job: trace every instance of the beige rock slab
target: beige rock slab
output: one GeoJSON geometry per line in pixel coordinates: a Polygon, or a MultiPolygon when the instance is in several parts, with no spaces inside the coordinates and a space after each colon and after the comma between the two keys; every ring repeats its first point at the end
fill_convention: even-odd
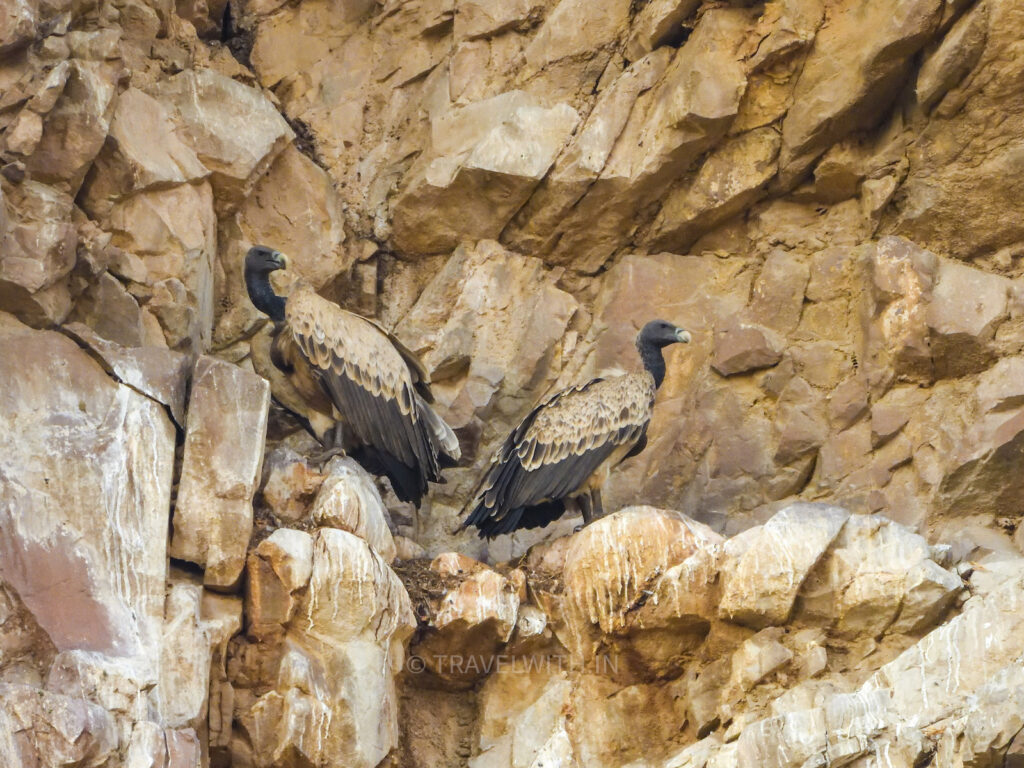
{"type": "Polygon", "coordinates": [[[849,517],[849,513],[841,508],[822,504],[798,503],[781,510],[762,526],[752,528],[728,540],[723,547],[725,557],[722,565],[723,593],[718,612],[723,618],[757,628],[784,624],[789,617],[802,584],[813,567],[817,563],[849,517]]]}
{"type": "Polygon", "coordinates": [[[252,527],[252,499],[259,481],[270,396],[269,386],[265,380],[240,368],[214,358],[204,356],[199,359],[194,370],[188,412],[184,454],[170,547],[171,556],[193,562],[204,568],[204,583],[211,587],[234,588],[241,575],[252,527]]]}
{"type": "Polygon", "coordinates": [[[195,153],[201,163],[211,171],[211,182],[215,190],[218,210],[230,210],[242,202],[258,179],[294,137],[294,133],[268,99],[259,91],[208,69],[196,69],[185,71],[162,81],[152,88],[152,95],[166,107],[182,128],[181,138],[195,153]]]}
{"type": "Polygon", "coordinates": [[[116,384],[88,354],[59,333],[33,331],[7,315],[0,314],[0,357],[19,362],[0,369],[0,431],[7,437],[0,467],[0,575],[13,588],[58,650],[83,650],[131,659],[144,679],[156,679],[160,643],[166,559],[166,531],[174,457],[174,429],[162,406],[125,386],[116,384]]]}

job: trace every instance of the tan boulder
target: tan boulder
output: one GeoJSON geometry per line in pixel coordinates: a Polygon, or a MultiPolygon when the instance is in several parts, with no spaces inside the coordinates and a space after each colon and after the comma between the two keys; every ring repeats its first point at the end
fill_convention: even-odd
{"type": "Polygon", "coordinates": [[[325,528],[315,535],[310,582],[287,629],[287,634],[257,698],[250,696],[238,719],[252,741],[252,759],[257,766],[278,766],[294,759],[331,768],[374,768],[398,743],[398,702],[394,679],[404,662],[404,644],[416,626],[408,596],[397,576],[361,539],[343,531],[325,528]]]}
{"type": "Polygon", "coordinates": [[[165,105],[137,88],[130,88],[118,97],[104,146],[97,157],[83,191],[85,209],[98,212],[109,210],[111,204],[121,198],[143,190],[200,180],[210,174],[192,149],[180,139],[165,105]]]}
{"type": "Polygon", "coordinates": [[[195,153],[201,163],[210,170],[218,211],[225,212],[232,210],[247,197],[256,182],[294,137],[294,133],[267,98],[259,91],[208,69],[190,69],[162,81],[151,88],[152,95],[166,106],[181,129],[180,137],[195,153]]]}
{"type": "Polygon", "coordinates": [[[824,625],[842,637],[880,637],[887,632],[921,632],[936,624],[962,587],[960,579],[933,561],[931,551],[923,537],[898,524],[878,515],[856,515],[849,517],[826,556],[820,560],[803,584],[797,618],[802,621],[824,625]]]}
{"type": "Polygon", "coordinates": [[[1017,135],[1021,129],[1022,91],[1016,87],[1020,74],[1013,64],[1019,39],[1012,31],[1024,16],[1024,11],[1013,1],[997,0],[972,7],[961,27],[949,31],[933,55],[934,66],[923,65],[920,77],[926,78],[921,95],[931,100],[939,98],[946,86],[951,86],[916,130],[907,151],[908,173],[899,190],[900,208],[883,217],[883,230],[905,236],[941,254],[968,260],[1004,251],[999,260],[1009,259],[1024,235],[1024,225],[1015,217],[1004,214],[1021,206],[1024,192],[1019,174],[1013,172],[1015,141],[1004,142],[1000,137],[1017,135]],[[1012,116],[1006,124],[985,117],[994,113],[1012,116]],[[988,90],[986,82],[1007,83],[1008,89],[988,90]]]}
{"type": "Polygon", "coordinates": [[[265,480],[261,489],[263,500],[278,519],[288,522],[296,522],[306,517],[324,480],[324,474],[310,467],[306,459],[288,447],[279,447],[265,456],[264,467],[265,480]]]}
{"type": "Polygon", "coordinates": [[[214,358],[201,357],[194,370],[188,413],[183,463],[174,515],[170,550],[172,557],[190,561],[204,568],[204,584],[218,588],[235,588],[241,575],[252,527],[253,513],[252,500],[259,481],[270,396],[268,383],[254,374],[214,358]]]}
{"type": "Polygon", "coordinates": [[[736,320],[715,333],[715,350],[712,366],[722,377],[773,366],[781,360],[785,344],[785,338],[769,328],[741,320],[736,320]]]}
{"type": "Polygon", "coordinates": [[[656,85],[640,95],[632,106],[631,115],[597,179],[551,235],[552,250],[545,256],[558,263],[572,260],[577,268],[590,273],[596,272],[613,252],[632,237],[639,212],[664,194],[668,187],[724,135],[737,112],[746,84],[746,73],[734,54],[750,23],[750,15],[742,9],[718,8],[704,14],[682,47],[676,53],[656,85]],[[701,84],[699,88],[689,87],[694,82],[701,84]]]}
{"type": "Polygon", "coordinates": [[[5,7],[0,14],[0,55],[12,51],[31,41],[35,34],[38,17],[38,3],[32,2],[26,2],[5,7]]]}
{"type": "Polygon", "coordinates": [[[723,592],[718,614],[723,618],[756,628],[782,625],[789,619],[802,584],[830,546],[849,516],[848,512],[838,507],[821,504],[797,503],[779,511],[764,525],[751,528],[728,540],[723,547],[724,556],[722,566],[723,592]]]}
{"type": "Polygon", "coordinates": [[[453,32],[457,39],[468,39],[493,36],[512,28],[528,24],[532,16],[536,16],[543,8],[543,4],[532,0],[515,0],[511,2],[496,4],[490,3],[485,0],[461,0],[456,7],[453,32]]]}
{"type": "MultiPolygon", "coordinates": [[[[482,565],[466,563],[458,570],[460,581],[441,598],[426,632],[410,649],[410,653],[418,659],[419,669],[409,669],[414,672],[426,671],[443,685],[454,688],[467,688],[496,669],[504,657],[501,652],[516,627],[520,599],[515,582],[482,565]]],[[[453,576],[454,572],[442,565],[439,574],[453,576]]]]}
{"type": "Polygon", "coordinates": [[[256,638],[281,634],[294,614],[298,604],[297,591],[306,587],[312,574],[313,556],[313,537],[302,531],[283,528],[277,530],[250,552],[247,559],[246,617],[248,634],[256,638]]]}
{"type": "Polygon", "coordinates": [[[326,476],[316,496],[310,512],[313,522],[320,527],[331,527],[348,531],[365,540],[375,552],[388,564],[396,558],[396,547],[389,525],[389,515],[371,475],[351,458],[334,457],[324,469],[326,476]]]}
{"type": "Polygon", "coordinates": [[[774,128],[766,126],[724,141],[701,165],[693,179],[675,187],[667,193],[661,208],[652,225],[648,238],[655,249],[685,252],[701,236],[725,220],[747,208],[763,194],[764,188],[777,172],[776,162],[781,142],[780,136],[774,128]]]}
{"type": "Polygon", "coordinates": [[[995,355],[992,342],[999,325],[1010,316],[1008,297],[1012,284],[1009,279],[945,259],[939,262],[927,315],[936,376],[940,378],[953,378],[985,370],[991,363],[995,355]]]}
{"type": "Polygon", "coordinates": [[[577,254],[564,254],[561,259],[550,253],[558,236],[558,231],[562,223],[594,182],[605,166],[620,135],[626,126],[637,98],[657,83],[672,58],[670,49],[662,48],[633,63],[598,96],[589,115],[561,153],[550,171],[502,233],[501,241],[515,248],[543,256],[547,262],[571,264],[577,254]]]}
{"type": "Polygon", "coordinates": [[[161,347],[149,346],[130,348],[102,338],[91,329],[79,323],[70,323],[63,326],[61,330],[90,352],[108,374],[118,381],[134,389],[167,407],[176,424],[183,429],[185,425],[185,394],[191,367],[188,356],[161,347]]]}
{"type": "Polygon", "coordinates": [[[81,766],[101,764],[111,757],[117,747],[117,737],[112,716],[98,705],[24,685],[0,684],[0,757],[6,765],[27,767],[57,765],[81,766]]]}
{"type": "Polygon", "coordinates": [[[868,252],[873,304],[870,310],[874,319],[868,330],[865,365],[872,385],[894,376],[916,380],[930,380],[932,373],[931,339],[928,323],[929,310],[938,262],[936,255],[901,237],[882,237],[868,252]]]}
{"type": "Polygon", "coordinates": [[[579,120],[577,113],[564,103],[546,109],[523,91],[510,91],[489,99],[452,109],[433,121],[431,149],[410,171],[391,207],[393,238],[397,250],[412,253],[436,253],[450,251],[464,240],[495,239],[547,172],[579,120]]]}
{"type": "Polygon", "coordinates": [[[4,253],[0,258],[0,305],[33,326],[44,326],[64,320],[71,306],[65,278],[75,265],[77,234],[71,221],[72,201],[66,192],[31,180],[5,190],[0,206],[4,209],[5,226],[0,231],[4,253]]]}
{"type": "Polygon", "coordinates": [[[75,196],[92,163],[104,144],[116,102],[116,66],[105,62],[73,59],[62,91],[54,106],[46,113],[41,138],[25,162],[25,167],[33,179],[60,187],[75,196]]]}
{"type": "Polygon", "coordinates": [[[800,75],[793,97],[793,103],[782,124],[783,146],[779,162],[783,173],[793,172],[799,167],[806,167],[806,158],[814,158],[843,135],[874,120],[878,110],[887,106],[896,94],[895,88],[905,75],[909,58],[924,46],[939,22],[941,4],[935,0],[906,0],[895,5],[885,2],[851,3],[843,8],[857,9],[856,14],[836,12],[820,30],[800,75]]]}
{"type": "Polygon", "coordinates": [[[720,538],[710,530],[679,513],[643,506],[624,509],[592,523],[573,537],[564,561],[566,644],[581,663],[593,665],[597,648],[613,649],[642,671],[647,665],[657,670],[664,663],[663,654],[679,655],[699,645],[708,631],[713,606],[700,598],[715,575],[714,559],[720,538]],[[674,636],[672,648],[654,648],[659,655],[652,659],[644,655],[643,630],[648,628],[664,635],[663,641],[674,636]],[[663,593],[676,599],[645,609],[650,596],[663,593]]]}
{"type": "Polygon", "coordinates": [[[626,44],[626,52],[630,59],[635,60],[663,45],[670,44],[681,37],[683,30],[683,25],[697,9],[699,5],[698,0],[653,0],[644,7],[631,24],[629,38],[626,44]]]}
{"type": "Polygon", "coordinates": [[[242,629],[242,600],[236,597],[206,598],[202,587],[186,578],[171,578],[165,605],[165,619],[162,642],[160,681],[155,692],[161,724],[174,728],[192,728],[203,732],[209,715],[209,702],[212,678],[217,671],[212,659],[217,648],[219,661],[223,664],[223,651],[231,637],[242,629]]]}
{"type": "Polygon", "coordinates": [[[114,233],[113,245],[141,257],[145,266],[152,297],[145,308],[158,318],[169,346],[183,352],[198,353],[210,348],[214,311],[213,264],[216,248],[217,228],[213,190],[206,181],[195,184],[185,184],[139,192],[116,203],[99,222],[114,233]]]}

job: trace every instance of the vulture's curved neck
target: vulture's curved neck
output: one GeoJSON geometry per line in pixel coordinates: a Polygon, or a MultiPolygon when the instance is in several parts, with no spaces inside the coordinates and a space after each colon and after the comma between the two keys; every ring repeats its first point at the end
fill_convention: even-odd
{"type": "Polygon", "coordinates": [[[644,368],[652,375],[656,389],[660,387],[664,379],[666,371],[666,366],[661,347],[644,340],[640,340],[637,345],[644,368]]]}
{"type": "Polygon", "coordinates": [[[258,309],[268,315],[274,322],[283,322],[285,318],[285,310],[286,298],[276,295],[270,283],[270,272],[262,270],[253,270],[246,268],[245,273],[245,281],[250,299],[258,309]]]}

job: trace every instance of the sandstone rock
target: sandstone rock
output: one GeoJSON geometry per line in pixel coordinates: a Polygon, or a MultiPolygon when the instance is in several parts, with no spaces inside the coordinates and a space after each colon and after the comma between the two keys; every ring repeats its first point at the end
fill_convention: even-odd
{"type": "Polygon", "coordinates": [[[33,331],[7,315],[0,315],[0,356],[19,363],[0,372],[0,422],[9,439],[0,471],[7,480],[0,489],[4,513],[0,514],[0,578],[14,590],[58,651],[77,649],[103,654],[137,665],[141,679],[156,681],[162,626],[167,524],[174,456],[174,428],[161,406],[108,378],[98,364],[71,341],[58,333],[33,331]]]}
{"type": "Polygon", "coordinates": [[[797,168],[806,156],[814,157],[843,134],[874,122],[876,114],[894,98],[898,85],[905,73],[907,60],[925,44],[938,22],[941,4],[935,0],[909,0],[894,7],[890,4],[873,2],[857,6],[856,18],[845,13],[834,14],[820,30],[802,71],[793,96],[793,104],[782,125],[783,143],[780,164],[784,172],[797,168]]]}
{"type": "Polygon", "coordinates": [[[1006,414],[993,413],[970,427],[963,439],[948,458],[942,473],[937,500],[939,508],[952,517],[980,514],[1000,515],[1015,514],[1020,509],[1019,498],[1020,483],[1018,471],[1021,442],[1024,438],[1024,414],[1019,409],[1006,414]]]}
{"type": "Polygon", "coordinates": [[[781,138],[772,127],[753,130],[725,142],[702,164],[694,179],[670,191],[652,226],[650,237],[654,248],[684,252],[702,235],[730,217],[740,212],[756,201],[777,170],[776,164],[781,138]]]}
{"type": "Polygon", "coordinates": [[[1014,112],[1020,102],[1020,73],[1012,65],[1017,39],[1007,30],[1021,18],[1021,9],[1003,0],[976,5],[964,18],[963,25],[950,31],[927,67],[923,65],[921,77],[935,78],[922,94],[935,98],[962,76],[961,82],[944,96],[932,110],[932,118],[917,128],[913,146],[908,149],[909,172],[898,193],[900,211],[892,215],[883,229],[906,236],[942,254],[968,259],[993,253],[1021,241],[1021,224],[1000,212],[1019,203],[1023,191],[1016,175],[1004,173],[1014,154],[1009,145],[987,150],[980,149],[1002,133],[1019,131],[1019,121],[998,127],[981,119],[993,110],[1014,112]],[[995,80],[1008,86],[989,93],[983,84],[995,80]],[[966,153],[953,148],[970,146],[966,153]]]}
{"type": "Polygon", "coordinates": [[[38,10],[35,3],[21,3],[6,7],[0,17],[0,54],[5,54],[30,42],[35,34],[38,10]]]}
{"type": "Polygon", "coordinates": [[[620,0],[615,0],[596,10],[586,5],[583,0],[560,0],[549,14],[538,32],[524,51],[527,73],[538,71],[566,58],[588,54],[611,41],[629,13],[629,4],[620,0]],[[584,25],[577,23],[582,13],[587,15],[588,23],[584,25]]]}
{"type": "Polygon", "coordinates": [[[196,154],[200,162],[211,171],[210,180],[215,191],[218,210],[222,212],[232,210],[249,194],[255,183],[295,135],[272,104],[258,91],[210,70],[200,69],[185,71],[154,86],[151,94],[169,109],[182,129],[181,138],[196,154]]]}
{"type": "Polygon", "coordinates": [[[415,626],[407,593],[395,574],[361,539],[340,530],[323,529],[315,536],[310,583],[287,632],[295,639],[287,643],[269,687],[239,718],[252,741],[255,765],[273,766],[293,758],[326,766],[374,768],[398,742],[396,674],[403,664],[403,645],[415,626]]]}
{"type": "Polygon", "coordinates": [[[6,764],[13,766],[103,764],[117,748],[117,739],[111,716],[99,706],[79,699],[74,699],[27,686],[0,684],[0,756],[6,764]]]}
{"type": "Polygon", "coordinates": [[[452,250],[464,239],[495,239],[549,169],[580,118],[574,110],[564,103],[548,109],[538,105],[523,91],[511,91],[487,100],[451,109],[432,124],[432,149],[407,176],[403,191],[392,201],[393,239],[397,249],[412,253],[436,253],[452,250]]]}
{"type": "Polygon", "coordinates": [[[470,761],[471,768],[505,768],[546,765],[577,766],[568,732],[566,710],[570,705],[571,682],[562,674],[517,674],[510,668],[507,674],[492,675],[481,690],[481,717],[482,725],[479,743],[481,753],[470,761]]]}
{"type": "Polygon", "coordinates": [[[931,553],[924,539],[901,526],[878,516],[850,516],[826,558],[822,559],[802,588],[799,615],[804,621],[822,622],[841,635],[879,637],[886,632],[915,632],[927,628],[939,618],[960,588],[960,579],[931,561],[931,553]]]}
{"type": "MultiPolygon", "coordinates": [[[[285,580],[289,577],[305,575],[304,587],[308,581],[312,566],[312,538],[307,534],[301,533],[306,539],[301,542],[281,539],[267,544],[269,538],[248,554],[246,570],[246,631],[249,636],[259,640],[281,635],[288,622],[293,616],[298,603],[291,594],[294,590],[285,580]],[[299,544],[299,551],[292,551],[287,547],[299,544]]],[[[280,534],[289,529],[279,529],[275,534],[280,534]]]]}
{"type": "Polygon", "coordinates": [[[165,106],[141,90],[130,88],[119,96],[104,147],[97,157],[84,191],[88,208],[95,211],[108,210],[111,204],[119,198],[144,190],[200,180],[210,173],[192,150],[179,138],[165,106]]]}
{"type": "Polygon", "coordinates": [[[543,9],[543,5],[529,0],[522,0],[496,5],[478,0],[463,0],[457,4],[454,19],[454,35],[460,39],[468,39],[493,36],[510,28],[526,24],[543,9]]]}
{"type": "Polygon", "coordinates": [[[625,127],[637,98],[656,84],[671,60],[670,49],[662,48],[633,63],[599,96],[586,120],[557,159],[554,166],[502,233],[502,241],[516,248],[545,254],[544,259],[555,263],[573,262],[575,254],[559,258],[549,253],[555,244],[561,224],[595,181],[607,162],[618,139],[625,127]]]}
{"type": "Polygon", "coordinates": [[[766,258],[760,274],[754,283],[749,308],[751,316],[758,322],[782,334],[791,333],[798,325],[803,307],[804,295],[810,276],[810,268],[797,257],[782,250],[773,250],[766,258]]]}
{"type": "MultiPolygon", "coordinates": [[[[626,634],[632,625],[632,613],[644,602],[643,595],[656,587],[659,576],[697,554],[700,549],[713,549],[717,544],[715,536],[683,515],[649,507],[635,507],[623,510],[596,521],[574,537],[566,554],[565,571],[566,614],[568,647],[584,662],[592,662],[595,650],[602,641],[597,640],[600,635],[626,634]]],[[[670,582],[688,574],[684,571],[673,575],[664,587],[671,589],[670,582]]],[[[684,589],[689,585],[684,577],[681,584],[684,589]]],[[[693,638],[685,637],[680,642],[691,642],[693,638]]],[[[707,631],[706,616],[703,629],[707,631]]]]}
{"type": "Polygon", "coordinates": [[[461,583],[442,598],[429,630],[410,650],[438,680],[447,685],[458,687],[469,687],[478,679],[492,671],[500,650],[510,639],[515,628],[520,600],[514,583],[491,569],[482,566],[473,570],[461,583]]]}
{"type": "Polygon", "coordinates": [[[105,272],[77,300],[69,320],[89,326],[102,338],[125,347],[139,347],[144,344],[145,330],[141,311],[137,301],[116,278],[105,272]]]}
{"type": "Polygon", "coordinates": [[[113,245],[143,257],[153,295],[146,308],[159,318],[169,346],[185,352],[197,353],[209,348],[212,333],[214,292],[212,278],[217,229],[212,188],[207,181],[196,185],[186,184],[141,192],[116,203],[101,223],[114,232],[113,245]]]}
{"type": "Polygon", "coordinates": [[[26,168],[33,179],[65,189],[74,196],[77,192],[92,162],[104,144],[116,102],[116,87],[113,67],[103,62],[92,62],[75,59],[71,61],[67,81],[55,105],[46,115],[42,135],[32,154],[25,162],[26,168]]]}
{"type": "Polygon", "coordinates": [[[252,499],[259,480],[270,395],[267,383],[256,375],[210,357],[202,357],[196,365],[189,405],[182,472],[173,521],[174,530],[170,546],[171,556],[193,562],[204,568],[204,584],[219,588],[234,588],[241,574],[252,526],[252,499]],[[238,442],[246,434],[253,439],[238,442]]]}
{"type": "Polygon", "coordinates": [[[931,344],[937,377],[956,377],[981,371],[988,367],[993,357],[989,344],[998,326],[1008,315],[1008,293],[1011,281],[1004,278],[943,259],[939,266],[927,314],[927,320],[931,335],[931,344]]]}
{"type": "Polygon", "coordinates": [[[311,517],[317,525],[347,530],[365,540],[375,552],[388,564],[396,558],[396,548],[388,522],[389,516],[372,477],[352,459],[335,457],[325,468],[326,477],[319,489],[311,510],[311,517]]]}
{"type": "Polygon", "coordinates": [[[774,459],[781,464],[787,464],[818,449],[825,441],[828,435],[828,425],[821,396],[802,378],[794,377],[780,394],[776,412],[776,420],[778,435],[778,445],[774,459]]]}
{"type": "Polygon", "coordinates": [[[241,599],[220,598],[230,602],[223,606],[220,615],[209,615],[205,608],[202,587],[184,580],[172,580],[165,603],[165,620],[162,647],[160,684],[157,692],[162,722],[167,726],[178,728],[188,727],[199,729],[207,718],[212,666],[210,657],[214,646],[226,646],[229,639],[241,629],[241,599]]]}
{"type": "Polygon", "coordinates": [[[937,265],[937,256],[902,238],[884,237],[879,239],[870,256],[872,287],[875,299],[872,315],[876,318],[870,327],[867,341],[869,360],[865,361],[872,385],[885,374],[885,368],[891,368],[896,377],[912,379],[930,379],[932,372],[930,336],[927,321],[937,265]]]}
{"type": "Polygon", "coordinates": [[[299,521],[309,513],[312,504],[324,480],[324,475],[310,467],[306,460],[289,448],[281,447],[267,455],[264,462],[264,474],[266,478],[262,488],[263,500],[279,519],[289,522],[299,521]]]}
{"type": "Polygon", "coordinates": [[[612,252],[633,234],[637,212],[663,194],[672,181],[684,172],[724,134],[738,110],[747,76],[733,55],[733,49],[744,36],[750,18],[742,9],[720,8],[704,14],[682,48],[676,54],[657,84],[638,98],[632,108],[632,118],[627,122],[598,178],[550,236],[553,249],[548,257],[557,262],[572,261],[589,274],[598,270],[612,252]],[[701,88],[689,88],[686,83],[701,82],[701,88]]]}
{"type": "Polygon", "coordinates": [[[403,561],[418,559],[423,558],[427,556],[426,550],[420,545],[411,539],[401,535],[393,537],[396,549],[396,560],[403,561]]]}
{"type": "Polygon", "coordinates": [[[715,334],[715,351],[712,366],[721,376],[728,376],[775,365],[781,359],[785,341],[782,336],[768,328],[751,323],[738,321],[727,326],[715,334]]]}
{"type": "Polygon", "coordinates": [[[641,12],[631,25],[631,32],[626,44],[626,53],[629,58],[635,60],[664,44],[672,42],[683,35],[683,23],[696,11],[699,4],[696,0],[654,0],[643,8],[641,12]]]}
{"type": "MultiPolygon", "coordinates": [[[[77,236],[71,221],[72,200],[67,194],[53,187],[28,180],[5,193],[5,203],[12,211],[3,232],[3,256],[0,260],[0,289],[14,290],[19,287],[30,293],[35,293],[58,282],[74,268],[77,236]]],[[[31,322],[31,318],[23,317],[24,321],[31,322]]],[[[11,306],[5,300],[4,307],[11,306]]]]}
{"type": "Polygon", "coordinates": [[[185,393],[191,366],[187,356],[162,348],[149,346],[136,348],[127,348],[98,336],[93,330],[79,323],[71,323],[63,326],[62,331],[92,353],[103,368],[118,381],[134,389],[167,407],[176,424],[183,429],[185,425],[185,393]]]}
{"type": "Polygon", "coordinates": [[[725,556],[722,567],[723,592],[718,612],[723,618],[757,628],[784,624],[790,615],[803,583],[837,535],[849,516],[844,509],[827,505],[799,503],[781,510],[762,526],[752,528],[726,542],[723,549],[725,556]]]}
{"type": "Polygon", "coordinates": [[[850,426],[854,422],[868,410],[868,393],[866,383],[862,377],[853,377],[846,380],[832,391],[829,397],[829,416],[833,423],[840,429],[850,426]]]}

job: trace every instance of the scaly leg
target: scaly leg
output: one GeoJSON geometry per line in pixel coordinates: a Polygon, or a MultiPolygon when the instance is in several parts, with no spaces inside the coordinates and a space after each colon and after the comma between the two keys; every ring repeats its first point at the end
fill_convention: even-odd
{"type": "Polygon", "coordinates": [[[590,498],[593,514],[593,519],[598,520],[604,516],[603,501],[602,502],[601,489],[598,487],[594,487],[590,493],[590,498]]]}
{"type": "Polygon", "coordinates": [[[592,521],[592,510],[591,499],[588,494],[583,494],[573,499],[578,505],[583,517],[583,523],[574,528],[574,533],[579,531],[592,521]]]}
{"type": "Polygon", "coordinates": [[[325,463],[335,456],[346,455],[344,448],[344,425],[339,421],[331,428],[325,432],[321,441],[324,446],[325,450],[311,455],[307,457],[310,463],[321,465],[325,463]]]}

